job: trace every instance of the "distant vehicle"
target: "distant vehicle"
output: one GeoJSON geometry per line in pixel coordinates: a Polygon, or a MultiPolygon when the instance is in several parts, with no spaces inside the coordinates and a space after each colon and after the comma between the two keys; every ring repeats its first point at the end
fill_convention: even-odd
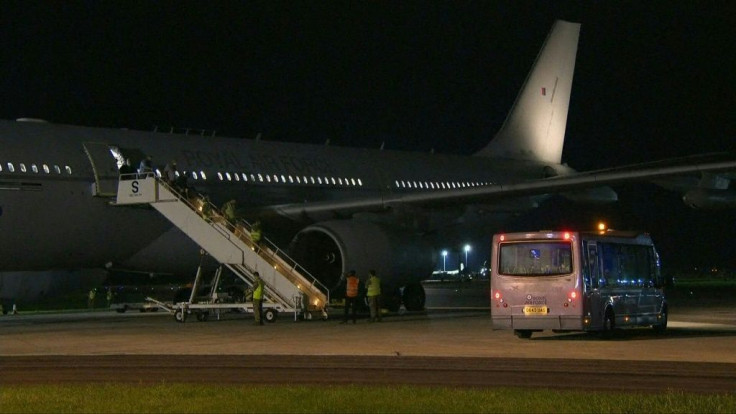
{"type": "Polygon", "coordinates": [[[562,331],[597,331],[606,334],[619,327],[650,326],[659,331],[667,329],[668,305],[663,292],[664,280],[660,273],[659,258],[651,238],[646,234],[619,231],[579,232],[540,231],[538,232],[496,234],[493,238],[491,264],[491,310],[494,329],[512,329],[519,338],[530,338],[532,333],[545,330],[562,331]]]}
{"type": "Polygon", "coordinates": [[[108,277],[105,283],[105,293],[108,288],[112,291],[111,309],[121,313],[131,310],[137,310],[141,312],[155,312],[159,310],[158,305],[145,299],[149,296],[165,302],[173,302],[176,293],[184,286],[183,280],[178,277],[167,275],[143,275],[139,273],[112,272],[108,277]]]}

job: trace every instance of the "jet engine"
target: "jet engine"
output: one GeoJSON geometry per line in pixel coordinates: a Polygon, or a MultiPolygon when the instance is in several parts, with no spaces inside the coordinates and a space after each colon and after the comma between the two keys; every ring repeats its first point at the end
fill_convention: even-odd
{"type": "Polygon", "coordinates": [[[684,194],[683,201],[690,207],[696,209],[715,209],[736,208],[736,191],[725,189],[715,189],[695,188],[684,194]]]}
{"type": "MultiPolygon", "coordinates": [[[[341,275],[347,270],[355,270],[362,282],[366,282],[369,269],[374,269],[381,280],[383,305],[393,311],[398,310],[402,300],[407,310],[420,310],[424,308],[425,294],[420,282],[431,274],[433,263],[432,248],[417,235],[405,230],[392,228],[388,225],[356,220],[335,220],[322,222],[306,227],[295,236],[290,245],[290,253],[293,258],[329,288],[335,287],[339,284],[341,275]]],[[[343,293],[335,289],[335,295],[339,297],[343,293]]]]}

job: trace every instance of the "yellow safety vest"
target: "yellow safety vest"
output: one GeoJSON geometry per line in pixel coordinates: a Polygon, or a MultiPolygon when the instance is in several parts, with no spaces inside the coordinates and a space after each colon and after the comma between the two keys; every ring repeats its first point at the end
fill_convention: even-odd
{"type": "Polygon", "coordinates": [[[357,277],[353,276],[349,276],[347,279],[347,285],[346,296],[351,298],[359,296],[358,295],[358,290],[359,280],[357,277]]]}
{"type": "Polygon", "coordinates": [[[253,299],[256,300],[261,300],[263,295],[263,283],[261,280],[257,281],[253,292],[253,299]]]}
{"type": "Polygon", "coordinates": [[[367,283],[367,296],[369,297],[378,296],[381,294],[380,283],[380,279],[376,276],[371,276],[367,283]]]}

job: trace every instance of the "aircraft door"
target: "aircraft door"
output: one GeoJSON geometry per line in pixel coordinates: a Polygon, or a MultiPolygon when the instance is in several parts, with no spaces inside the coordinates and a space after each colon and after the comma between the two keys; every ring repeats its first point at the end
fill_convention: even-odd
{"type": "Polygon", "coordinates": [[[118,172],[119,167],[118,160],[114,155],[117,151],[116,147],[100,142],[86,142],[82,144],[90,162],[94,178],[93,189],[93,195],[106,197],[111,196],[115,196],[117,192],[118,172]]]}

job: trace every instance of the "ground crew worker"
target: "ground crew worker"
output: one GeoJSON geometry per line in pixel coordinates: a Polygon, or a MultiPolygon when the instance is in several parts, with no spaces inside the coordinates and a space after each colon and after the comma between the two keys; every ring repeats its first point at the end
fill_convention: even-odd
{"type": "Polygon", "coordinates": [[[263,316],[262,302],[263,296],[264,285],[262,280],[258,272],[254,272],[253,275],[255,279],[253,287],[253,305],[255,321],[256,325],[264,325],[262,316],[263,316]]]}
{"type": "Polygon", "coordinates": [[[370,322],[375,322],[373,321],[381,322],[380,295],[381,295],[380,280],[377,276],[375,270],[369,270],[369,278],[367,282],[366,281],[367,296],[370,308],[370,322]]]}
{"type": "Polygon", "coordinates": [[[352,315],[353,323],[356,324],[356,312],[358,295],[359,285],[359,280],[354,270],[352,270],[347,273],[346,278],[346,292],[345,297],[344,320],[340,323],[345,324],[348,320],[349,309],[352,308],[352,315]]]}
{"type": "Polygon", "coordinates": [[[88,294],[88,307],[89,309],[93,309],[96,295],[96,291],[95,289],[91,289],[88,294]]]}

